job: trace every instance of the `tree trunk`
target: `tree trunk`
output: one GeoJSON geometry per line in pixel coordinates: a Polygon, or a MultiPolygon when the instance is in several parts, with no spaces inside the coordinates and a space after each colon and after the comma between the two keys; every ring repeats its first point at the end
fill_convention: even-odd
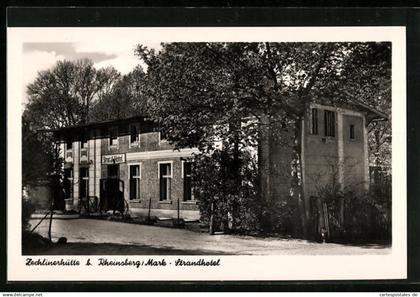
{"type": "Polygon", "coordinates": [[[210,204],[210,211],[209,228],[209,233],[210,235],[214,235],[214,204],[213,199],[210,204]]]}
{"type": "MultiPolygon", "coordinates": [[[[235,123],[233,127],[234,131],[233,139],[234,143],[233,148],[232,172],[232,177],[235,181],[235,185],[234,194],[240,195],[240,191],[242,182],[241,172],[240,153],[239,145],[240,139],[240,134],[239,136],[241,125],[241,121],[235,123]]],[[[227,220],[231,222],[230,227],[228,222],[228,228],[233,230],[236,228],[235,224],[235,220],[237,216],[237,203],[235,199],[232,203],[231,215],[227,220]]]]}
{"type": "Polygon", "coordinates": [[[270,209],[270,204],[272,199],[271,188],[271,129],[269,119],[267,115],[261,116],[260,129],[258,152],[258,159],[259,181],[259,191],[262,205],[262,209],[259,215],[262,229],[266,232],[270,232],[272,229],[270,209]]]}
{"type": "Polygon", "coordinates": [[[292,175],[292,195],[296,200],[298,206],[299,214],[299,225],[300,223],[303,238],[308,239],[308,230],[306,214],[306,210],[303,190],[302,169],[302,154],[301,156],[302,148],[301,138],[302,128],[302,121],[299,117],[295,123],[292,157],[291,165],[292,175]]]}

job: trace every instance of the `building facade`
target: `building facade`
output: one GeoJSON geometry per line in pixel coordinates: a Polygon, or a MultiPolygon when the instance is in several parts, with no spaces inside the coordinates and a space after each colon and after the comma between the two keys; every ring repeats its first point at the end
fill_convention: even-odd
{"type": "MultiPolygon", "coordinates": [[[[180,217],[190,219],[199,219],[200,213],[191,188],[191,164],[188,159],[198,150],[193,148],[176,150],[170,145],[154,122],[144,117],[132,118],[67,128],[55,132],[60,142],[60,150],[64,159],[65,194],[74,209],[78,208],[79,201],[93,196],[103,200],[106,195],[120,195],[127,203],[132,214],[147,214],[150,208],[151,215],[162,217],[180,217]]],[[[318,195],[323,187],[336,183],[342,191],[367,189],[369,181],[367,126],[369,121],[383,119],[384,115],[360,104],[351,109],[317,104],[311,104],[302,122],[300,146],[303,189],[306,202],[309,203],[309,197],[318,195]]],[[[264,190],[269,191],[272,199],[282,199],[290,194],[292,149],[293,145],[291,130],[284,129],[277,138],[270,134],[260,140],[259,158],[267,159],[270,170],[263,177],[264,190]]]]}
{"type": "Polygon", "coordinates": [[[65,194],[67,199],[71,199],[73,208],[78,209],[80,200],[90,197],[104,198],[107,194],[122,195],[127,202],[131,213],[146,214],[152,208],[152,215],[163,217],[176,217],[179,209],[181,218],[199,219],[198,205],[191,190],[191,165],[188,159],[197,149],[174,150],[153,122],[143,117],[134,118],[69,128],[59,130],[60,150],[64,159],[64,174],[65,194]],[[117,180],[113,186],[111,180],[117,180]]]}

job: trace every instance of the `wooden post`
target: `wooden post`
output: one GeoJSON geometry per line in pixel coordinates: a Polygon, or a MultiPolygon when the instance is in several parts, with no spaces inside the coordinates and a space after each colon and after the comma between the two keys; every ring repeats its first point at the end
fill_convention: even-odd
{"type": "Polygon", "coordinates": [[[209,233],[210,235],[214,235],[214,225],[213,227],[214,223],[214,203],[215,202],[211,201],[210,212],[210,216],[209,229],[209,233]]]}
{"type": "Polygon", "coordinates": [[[148,213],[148,221],[150,221],[151,209],[151,197],[149,194],[149,198],[148,213]]]}
{"type": "Polygon", "coordinates": [[[345,204],[344,206],[345,199],[344,201],[344,196],[340,196],[339,199],[339,212],[340,212],[339,216],[339,220],[340,228],[343,229],[344,227],[344,208],[345,204]]]}
{"type": "Polygon", "coordinates": [[[324,223],[327,235],[329,238],[330,234],[329,226],[328,209],[327,205],[324,201],[323,205],[324,217],[325,223],[324,223]]]}
{"type": "Polygon", "coordinates": [[[54,196],[56,195],[57,191],[57,186],[54,180],[54,189],[53,194],[50,199],[50,217],[49,228],[48,232],[49,240],[52,241],[51,231],[52,227],[53,214],[54,204],[54,196]]]}
{"type": "Polygon", "coordinates": [[[180,204],[179,199],[178,197],[177,204],[177,224],[179,227],[180,221],[180,204]]]}

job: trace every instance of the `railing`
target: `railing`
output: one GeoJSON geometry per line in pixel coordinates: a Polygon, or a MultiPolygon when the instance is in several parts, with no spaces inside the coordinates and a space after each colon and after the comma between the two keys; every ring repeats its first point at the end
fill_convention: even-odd
{"type": "Polygon", "coordinates": [[[87,196],[89,197],[81,198],[79,201],[79,213],[81,213],[83,209],[85,210],[86,214],[94,213],[99,211],[99,198],[96,196],[87,196]]]}

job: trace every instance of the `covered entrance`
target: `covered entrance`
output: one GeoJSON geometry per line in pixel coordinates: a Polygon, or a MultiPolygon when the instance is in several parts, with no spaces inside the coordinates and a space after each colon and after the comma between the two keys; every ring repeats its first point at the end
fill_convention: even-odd
{"type": "Polygon", "coordinates": [[[117,211],[122,214],[125,214],[128,210],[128,204],[124,198],[124,181],[120,179],[120,164],[107,164],[107,177],[100,179],[100,210],[105,212],[111,210],[115,213],[117,211]]]}

